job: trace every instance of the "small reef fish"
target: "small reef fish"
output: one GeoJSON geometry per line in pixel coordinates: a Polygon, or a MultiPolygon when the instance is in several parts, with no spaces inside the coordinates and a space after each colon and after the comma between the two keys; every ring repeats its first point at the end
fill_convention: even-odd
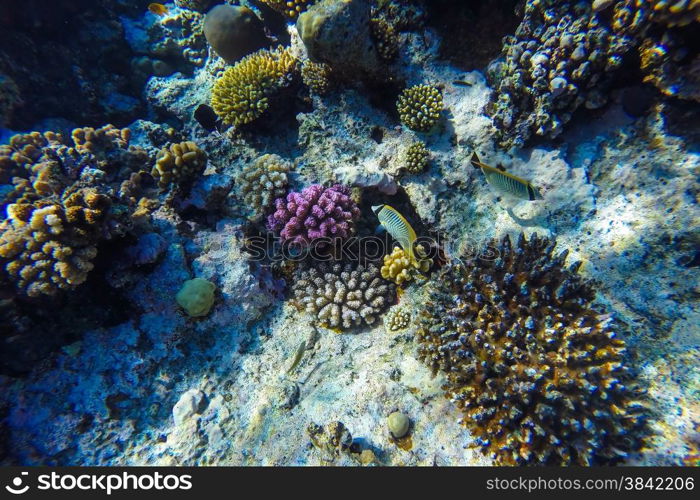
{"type": "Polygon", "coordinates": [[[373,211],[377,216],[381,226],[399,243],[408,257],[415,263],[416,259],[413,248],[415,242],[417,238],[416,233],[407,220],[395,209],[388,205],[371,206],[373,211]]]}
{"type": "Polygon", "coordinates": [[[509,194],[520,199],[532,201],[544,199],[538,191],[529,181],[485,164],[480,161],[475,151],[470,159],[471,163],[476,169],[480,169],[484,174],[488,183],[499,191],[509,194]]]}
{"type": "Polygon", "coordinates": [[[473,85],[472,83],[462,80],[456,80],[452,82],[455,85],[467,87],[472,87],[473,85]]]}
{"type": "Polygon", "coordinates": [[[306,349],[306,342],[302,341],[295,354],[291,365],[286,372],[287,375],[296,368],[300,362],[306,349]]]}
{"type": "Polygon", "coordinates": [[[152,13],[159,16],[163,16],[167,14],[169,11],[168,7],[160,3],[150,3],[148,6],[148,10],[152,13]]]}

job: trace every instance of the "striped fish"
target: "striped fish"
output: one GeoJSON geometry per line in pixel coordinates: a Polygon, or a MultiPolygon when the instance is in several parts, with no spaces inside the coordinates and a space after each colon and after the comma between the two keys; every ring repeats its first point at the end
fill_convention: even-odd
{"type": "Polygon", "coordinates": [[[538,191],[529,181],[485,164],[480,161],[475,151],[471,158],[471,163],[474,167],[481,170],[484,174],[488,183],[499,191],[509,194],[520,199],[532,201],[543,199],[541,195],[538,191]]]}
{"type": "Polygon", "coordinates": [[[379,205],[371,207],[373,211],[377,216],[380,223],[401,246],[406,254],[412,261],[416,261],[413,249],[413,246],[417,237],[415,232],[407,220],[395,209],[388,205],[379,205]]]}

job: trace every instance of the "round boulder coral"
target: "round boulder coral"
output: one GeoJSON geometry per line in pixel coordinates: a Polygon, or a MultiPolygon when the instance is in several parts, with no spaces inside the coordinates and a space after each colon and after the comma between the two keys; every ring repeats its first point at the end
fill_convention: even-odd
{"type": "Polygon", "coordinates": [[[429,293],[434,297],[429,308],[424,308],[418,332],[419,357],[434,370],[445,372],[447,396],[465,413],[462,421],[474,437],[474,443],[499,464],[570,464],[587,465],[599,462],[614,462],[640,446],[638,436],[644,425],[640,393],[628,379],[628,369],[624,366],[625,342],[617,337],[611,317],[592,308],[594,290],[576,273],[580,262],[565,266],[567,251],[554,255],[554,241],[534,237],[527,241],[521,236],[514,249],[508,238],[490,244],[493,255],[465,258],[464,263],[447,268],[429,293]]]}
{"type": "Polygon", "coordinates": [[[397,108],[401,122],[413,130],[424,132],[430,131],[438,122],[443,106],[443,101],[441,93],[437,88],[427,85],[417,85],[403,90],[398,99],[397,104],[397,108]]]}

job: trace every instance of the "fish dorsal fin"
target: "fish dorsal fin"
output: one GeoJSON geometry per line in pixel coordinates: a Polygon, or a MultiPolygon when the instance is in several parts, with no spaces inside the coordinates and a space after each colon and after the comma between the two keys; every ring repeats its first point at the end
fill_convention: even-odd
{"type": "Polygon", "coordinates": [[[473,153],[470,160],[470,161],[472,165],[475,169],[480,169],[482,164],[481,163],[479,158],[475,151],[473,153]]]}
{"type": "Polygon", "coordinates": [[[506,172],[506,170],[504,166],[500,164],[499,164],[494,167],[502,172],[506,172]]]}

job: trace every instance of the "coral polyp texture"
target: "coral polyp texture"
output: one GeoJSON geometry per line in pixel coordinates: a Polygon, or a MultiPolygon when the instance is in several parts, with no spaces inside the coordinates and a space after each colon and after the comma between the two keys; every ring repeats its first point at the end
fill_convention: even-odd
{"type": "Polygon", "coordinates": [[[417,174],[426,170],[429,162],[430,154],[424,142],[420,141],[416,141],[409,146],[406,152],[404,162],[404,169],[410,173],[417,174]]]}
{"type": "Polygon", "coordinates": [[[280,235],[282,242],[288,242],[296,246],[305,247],[315,240],[322,238],[346,238],[354,232],[354,226],[360,214],[360,210],[351,197],[350,189],[345,186],[337,184],[327,188],[316,184],[305,188],[300,192],[291,192],[285,197],[275,199],[275,212],[267,218],[267,228],[280,235]]]}
{"type": "Polygon", "coordinates": [[[423,132],[430,131],[438,122],[443,106],[442,94],[437,88],[427,85],[420,84],[415,86],[410,87],[402,91],[397,101],[397,108],[401,122],[413,130],[423,132]]]}
{"type": "Polygon", "coordinates": [[[391,61],[397,57],[399,48],[399,41],[393,26],[381,17],[371,18],[371,30],[372,36],[376,44],[378,53],[381,58],[386,61],[391,61]]]}
{"type": "Polygon", "coordinates": [[[287,175],[291,169],[289,163],[277,155],[271,154],[265,154],[247,165],[242,171],[239,183],[240,189],[240,194],[248,208],[252,210],[254,219],[263,215],[265,211],[273,206],[274,200],[285,196],[287,189],[288,179],[287,175]]]}
{"type": "Polygon", "coordinates": [[[700,22],[700,1],[696,0],[635,0],[636,7],[647,11],[651,20],[669,27],[679,27],[686,26],[694,22],[700,22]]]}
{"type": "Polygon", "coordinates": [[[346,330],[363,325],[373,325],[382,312],[394,302],[396,291],[393,284],[382,279],[378,268],[373,264],[363,265],[348,263],[335,263],[319,262],[312,265],[306,265],[298,271],[293,284],[294,299],[301,309],[316,316],[318,323],[323,326],[341,330],[346,330]]]}
{"type": "Polygon", "coordinates": [[[330,66],[324,63],[316,63],[311,61],[307,61],[302,65],[301,74],[303,83],[314,93],[319,95],[323,95],[327,94],[331,87],[330,82],[331,69],[330,66]]]}
{"type": "Polygon", "coordinates": [[[261,0],[261,2],[290,18],[296,18],[301,13],[305,11],[309,6],[314,4],[317,0],[261,0]]]}
{"type": "Polygon", "coordinates": [[[499,464],[588,464],[617,461],[640,446],[639,434],[644,428],[642,393],[629,378],[625,360],[626,343],[618,337],[610,315],[599,312],[592,305],[594,290],[577,272],[579,261],[566,266],[567,250],[555,255],[555,242],[535,236],[528,241],[522,235],[513,247],[509,238],[490,242],[491,255],[469,257],[447,269],[430,292],[435,299],[423,310],[418,331],[419,357],[435,372],[445,372],[447,394],[464,414],[462,421],[474,437],[475,445],[499,464]]]}
{"type": "Polygon", "coordinates": [[[432,260],[426,258],[420,259],[419,254],[424,256],[424,250],[422,246],[416,244],[415,249],[415,253],[417,260],[412,260],[401,247],[395,247],[391,253],[384,256],[381,272],[382,277],[392,281],[399,285],[413,280],[418,270],[423,273],[427,272],[432,264],[432,260]]]}
{"type": "Polygon", "coordinates": [[[280,46],[274,50],[262,49],[243,58],[233,66],[227,68],[223,74],[214,84],[212,89],[211,106],[224,123],[237,126],[252,122],[268,110],[271,98],[280,90],[289,84],[296,70],[297,62],[290,50],[280,46]]]}
{"type": "Polygon", "coordinates": [[[588,109],[598,109],[606,103],[606,93],[614,71],[619,68],[625,55],[634,45],[634,39],[612,31],[598,16],[587,2],[541,2],[530,0],[524,3],[523,19],[515,34],[504,39],[503,60],[491,65],[489,71],[492,82],[496,89],[490,108],[502,145],[521,147],[534,136],[553,138],[559,135],[576,110],[583,106],[588,109]]]}
{"type": "Polygon", "coordinates": [[[385,316],[384,321],[385,326],[388,330],[393,332],[405,329],[410,325],[411,317],[411,313],[406,308],[399,306],[394,306],[388,310],[385,316]]]}
{"type": "Polygon", "coordinates": [[[207,154],[192,141],[187,141],[180,143],[174,143],[160,151],[157,156],[156,161],[151,173],[156,178],[161,189],[166,189],[172,185],[182,188],[186,188],[204,171],[207,161],[207,154]]]}

